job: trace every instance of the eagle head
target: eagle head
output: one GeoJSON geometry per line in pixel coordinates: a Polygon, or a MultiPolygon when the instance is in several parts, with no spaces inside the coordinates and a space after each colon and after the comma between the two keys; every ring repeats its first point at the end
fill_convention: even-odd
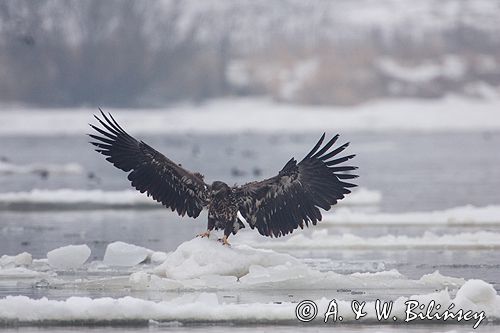
{"type": "Polygon", "coordinates": [[[230,192],[231,190],[229,186],[225,183],[221,181],[214,181],[210,187],[211,193],[213,195],[226,194],[230,192]]]}

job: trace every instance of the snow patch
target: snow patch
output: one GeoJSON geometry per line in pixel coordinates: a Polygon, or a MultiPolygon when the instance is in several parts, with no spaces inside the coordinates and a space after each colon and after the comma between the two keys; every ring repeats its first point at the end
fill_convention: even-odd
{"type": "Polygon", "coordinates": [[[234,276],[238,278],[248,274],[251,265],[260,265],[264,267],[279,265],[288,262],[295,264],[299,264],[298,260],[290,255],[277,253],[273,251],[254,249],[245,245],[237,245],[229,247],[223,247],[220,243],[208,239],[198,238],[182,243],[175,251],[169,253],[164,263],[155,269],[156,274],[170,278],[177,279],[188,279],[208,275],[234,276]]]}
{"type": "Polygon", "coordinates": [[[47,253],[47,257],[49,265],[55,268],[60,269],[75,269],[80,267],[87,261],[90,256],[91,252],[90,248],[86,245],[68,245],[53,250],[47,253]]]}

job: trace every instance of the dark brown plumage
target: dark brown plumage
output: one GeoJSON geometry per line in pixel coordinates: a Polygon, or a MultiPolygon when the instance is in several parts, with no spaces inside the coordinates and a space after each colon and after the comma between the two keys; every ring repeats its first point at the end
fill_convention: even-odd
{"type": "Polygon", "coordinates": [[[289,160],[277,176],[262,181],[231,187],[221,181],[216,181],[209,185],[204,182],[204,177],[198,173],[191,173],[166,157],[142,141],[138,141],[124,131],[110,114],[106,115],[101,111],[102,118],[95,116],[102,127],[89,125],[101,135],[88,134],[97,141],[90,142],[97,147],[96,151],[106,156],[106,159],[119,169],[129,173],[128,177],[133,187],[151,197],[182,216],[186,215],[196,218],[204,208],[208,208],[208,229],[201,236],[209,236],[211,230],[224,229],[223,243],[228,245],[226,237],[244,227],[243,221],[264,236],[278,237],[291,233],[297,228],[316,224],[322,217],[319,208],[328,210],[351,191],[348,189],[357,185],[344,181],[358,177],[350,172],[358,168],[342,164],[356,155],[350,155],[341,157],[337,155],[346,149],[349,142],[331,150],[340,135],[335,136],[322,146],[325,138],[324,133],[310,152],[299,163],[293,158],[289,160]]]}

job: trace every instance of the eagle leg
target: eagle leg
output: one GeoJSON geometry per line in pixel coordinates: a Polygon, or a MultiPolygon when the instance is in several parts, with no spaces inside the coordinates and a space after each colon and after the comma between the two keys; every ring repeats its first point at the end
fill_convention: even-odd
{"type": "Polygon", "coordinates": [[[208,220],[207,231],[199,234],[198,233],[197,237],[205,238],[205,237],[209,238],[211,231],[214,229],[215,225],[215,220],[209,216],[208,220]]]}
{"type": "Polygon", "coordinates": [[[224,237],[218,239],[218,241],[222,243],[222,245],[226,245],[228,246],[232,245],[228,242],[227,238],[228,240],[228,236],[226,235],[222,236],[224,237]]]}
{"type": "Polygon", "coordinates": [[[208,231],[199,234],[198,233],[196,237],[198,237],[205,238],[205,237],[209,238],[211,230],[206,230],[208,231]]]}
{"type": "Polygon", "coordinates": [[[221,242],[224,245],[230,246],[230,243],[228,242],[228,238],[231,233],[233,229],[233,223],[227,222],[225,225],[224,232],[224,236],[217,241],[221,242]]]}

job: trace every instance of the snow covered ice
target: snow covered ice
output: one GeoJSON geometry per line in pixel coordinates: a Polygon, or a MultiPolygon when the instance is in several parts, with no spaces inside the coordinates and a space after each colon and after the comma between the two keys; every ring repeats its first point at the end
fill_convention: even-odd
{"type": "MultiPolygon", "coordinates": [[[[129,283],[133,286],[161,290],[187,288],[198,288],[206,292],[188,293],[163,301],[148,300],[129,296],[120,298],[100,297],[96,298],[74,297],[58,300],[44,298],[34,299],[24,296],[10,296],[0,299],[0,322],[35,323],[66,323],[77,322],[94,323],[98,322],[117,323],[158,321],[205,322],[221,321],[251,323],[264,321],[275,322],[294,322],[297,303],[289,301],[240,303],[228,302],[208,290],[219,288],[224,289],[238,288],[245,289],[286,287],[287,289],[316,287],[324,290],[354,287],[402,289],[411,290],[408,295],[394,298],[394,315],[403,318],[405,309],[404,302],[409,299],[424,303],[434,299],[444,309],[452,303],[464,310],[484,311],[489,321],[500,319],[500,297],[491,285],[481,280],[467,280],[443,276],[437,272],[423,276],[417,280],[410,280],[395,270],[372,273],[356,273],[348,275],[316,271],[294,257],[269,250],[254,249],[243,244],[230,248],[222,246],[217,241],[197,238],[184,243],[173,252],[166,255],[166,261],[152,270],[147,266],[131,274],[129,283]],[[418,288],[429,292],[413,293],[418,288]]],[[[349,300],[338,299],[339,311],[347,322],[354,320],[349,300]]],[[[368,322],[375,320],[374,301],[368,301],[366,306],[367,316],[363,319],[368,322]]],[[[326,310],[330,300],[324,297],[316,300],[319,308],[326,310]]],[[[31,265],[28,260],[21,260],[21,264],[31,265]]],[[[106,288],[106,284],[102,284],[100,288],[106,288]]],[[[322,320],[321,314],[316,320],[322,320]]],[[[110,288],[118,287],[110,284],[110,288]]],[[[82,278],[76,277],[75,282],[82,278]]]]}

